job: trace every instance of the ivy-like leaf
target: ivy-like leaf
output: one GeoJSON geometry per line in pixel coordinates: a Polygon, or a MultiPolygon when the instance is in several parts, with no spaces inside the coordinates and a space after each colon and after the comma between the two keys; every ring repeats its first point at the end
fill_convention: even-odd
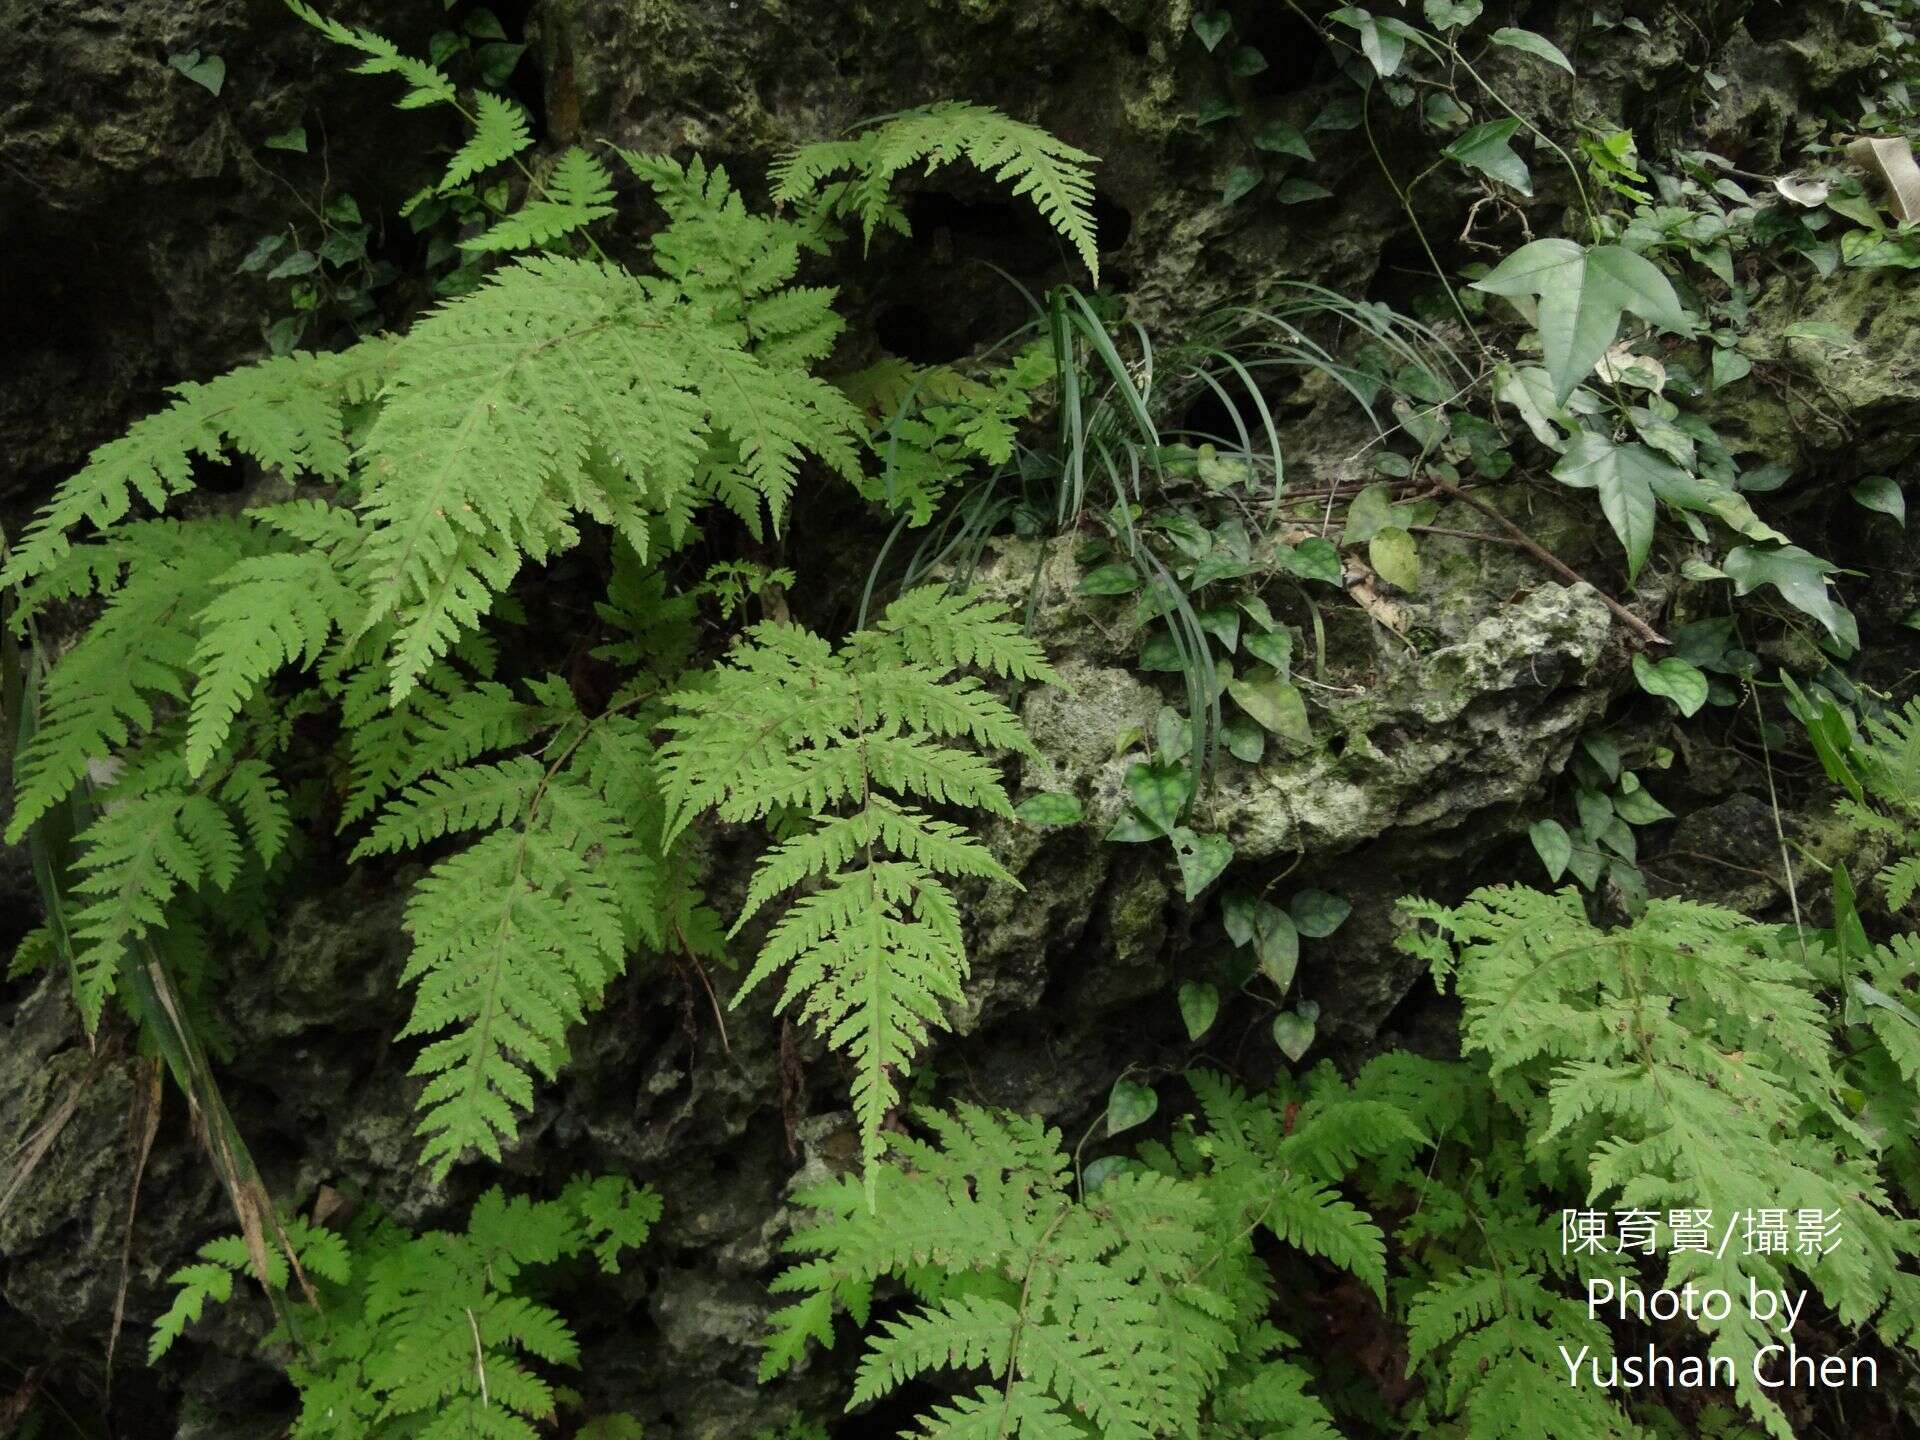
{"type": "Polygon", "coordinates": [[[1670,282],[1651,262],[1620,245],[1582,246],[1567,238],[1538,239],[1514,252],[1472,288],[1507,297],[1530,295],[1538,299],[1538,325],[1547,369],[1554,382],[1556,404],[1564,404],[1617,338],[1623,314],[1630,313],[1674,331],[1688,331],[1691,323],[1670,282]]]}

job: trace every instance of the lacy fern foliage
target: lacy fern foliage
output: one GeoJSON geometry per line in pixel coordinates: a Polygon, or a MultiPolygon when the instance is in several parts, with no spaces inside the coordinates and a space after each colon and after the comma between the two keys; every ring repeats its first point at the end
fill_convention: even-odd
{"type": "Polygon", "coordinates": [[[877,624],[836,647],[796,626],[771,622],[752,627],[723,664],[673,696],[661,761],[669,842],[703,811],[737,823],[795,815],[803,827],[760,861],[734,931],[791,889],[811,886],[777,921],[733,1003],[782,970],[789,973],[775,1008],[794,1008],[853,1059],[853,1100],[869,1172],[882,1154],[881,1125],[900,1098],[899,1084],[931,1030],[945,1027],[942,1005],[960,1002],[967,966],[959,909],[948,880],[963,877],[1012,883],[1002,866],[964,827],[922,808],[929,804],[1011,816],[1011,806],[995,766],[977,750],[1029,754],[1031,746],[1013,713],[967,668],[1010,679],[1049,682],[1056,678],[1036,645],[994,604],[926,587],[894,602],[877,624]]]}
{"type": "Polygon", "coordinates": [[[879,227],[909,233],[905,212],[891,196],[895,177],[908,167],[923,164],[928,173],[962,158],[1034,203],[1048,223],[1071,244],[1098,284],[1099,262],[1092,211],[1093,185],[1088,166],[1096,159],[1033,125],[1010,118],[992,107],[959,102],[944,102],[899,113],[850,140],[821,142],[801,148],[774,166],[775,198],[786,203],[816,200],[826,216],[848,216],[859,222],[869,242],[879,227]]]}
{"type": "MultiPolygon", "coordinates": [[[[1890,1344],[1902,1344],[1920,1321],[1920,1282],[1909,1265],[1920,1248],[1920,1227],[1898,1216],[1876,1165],[1878,1145],[1849,1112],[1837,1080],[1830,1016],[1803,949],[1775,943],[1772,930],[1732,912],[1679,900],[1655,899],[1631,926],[1603,931],[1589,923],[1576,893],[1497,888],[1479,891],[1457,908],[1407,901],[1408,915],[1432,927],[1405,942],[1461,994],[1465,1051],[1486,1056],[1495,1093],[1523,1121],[1531,1166],[1592,1201],[1656,1213],[1664,1227],[1675,1212],[1707,1210],[1721,1227],[1758,1210],[1814,1211],[1836,1217],[1849,1242],[1826,1253],[1749,1253],[1737,1243],[1713,1252],[1671,1247],[1665,1284],[1746,1294],[1750,1285],[1779,1290],[1798,1272],[1845,1325],[1875,1325],[1890,1344]]],[[[1756,1381],[1753,1361],[1770,1333],[1739,1305],[1725,1322],[1704,1321],[1713,1354],[1732,1360],[1738,1398],[1780,1440],[1790,1440],[1791,1428],[1775,1400],[1756,1381]]]]}
{"type": "MultiPolygon", "coordinates": [[[[289,1319],[262,1343],[292,1350],[287,1372],[300,1394],[301,1410],[291,1432],[297,1440],[446,1440],[477,1435],[492,1440],[534,1440],[554,1421],[561,1392],[547,1374],[579,1365],[579,1346],[559,1312],[523,1290],[545,1268],[590,1255],[603,1273],[617,1274],[623,1254],[643,1243],[663,1210],[658,1194],[617,1177],[582,1177],[551,1202],[507,1197],[495,1187],[474,1203],[466,1231],[411,1234],[385,1222],[359,1223],[345,1235],[293,1218],[284,1226],[314,1303],[292,1305],[289,1319]]],[[[159,1360],[211,1303],[229,1302],[236,1278],[250,1271],[247,1245],[236,1235],[203,1245],[199,1260],[170,1277],[179,1290],[151,1334],[150,1359],[159,1360]]],[[[270,1257],[265,1282],[275,1292],[287,1292],[291,1267],[277,1250],[270,1257]]]]}

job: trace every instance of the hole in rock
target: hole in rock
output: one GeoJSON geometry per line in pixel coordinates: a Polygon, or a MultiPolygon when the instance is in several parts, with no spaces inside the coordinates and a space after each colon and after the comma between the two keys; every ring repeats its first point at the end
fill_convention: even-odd
{"type": "Polygon", "coordinates": [[[916,364],[942,364],[958,359],[972,348],[963,332],[954,326],[940,323],[917,305],[903,303],[888,306],[877,314],[874,324],[876,338],[889,353],[916,364]]]}
{"type": "Polygon", "coordinates": [[[1115,253],[1124,247],[1131,233],[1133,218],[1130,210],[1103,192],[1096,190],[1091,207],[1094,220],[1099,251],[1104,255],[1115,253]]]}
{"type": "Polygon", "coordinates": [[[1289,93],[1308,86],[1326,54],[1326,44],[1311,24],[1285,5],[1263,4],[1257,7],[1235,7],[1235,44],[1244,44],[1260,51],[1269,67],[1252,79],[1259,91],[1289,93]]]}

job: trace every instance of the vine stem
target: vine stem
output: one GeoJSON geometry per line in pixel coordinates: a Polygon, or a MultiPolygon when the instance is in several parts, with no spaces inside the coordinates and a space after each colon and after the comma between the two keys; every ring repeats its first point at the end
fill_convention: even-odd
{"type": "MultiPolygon", "coordinates": [[[[1591,583],[1541,545],[1511,520],[1489,505],[1441,478],[1432,477],[1435,488],[1452,498],[1464,503],[1495,522],[1511,537],[1515,544],[1566,580],[1573,583],[1591,583]]],[[[1666,646],[1671,643],[1643,619],[1597,587],[1593,587],[1609,610],[1648,645],[1666,646]]]]}

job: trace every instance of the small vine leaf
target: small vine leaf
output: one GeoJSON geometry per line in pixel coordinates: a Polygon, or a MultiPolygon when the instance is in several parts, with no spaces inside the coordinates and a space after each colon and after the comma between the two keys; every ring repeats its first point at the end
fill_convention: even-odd
{"type": "Polygon", "coordinates": [[[1125,782],[1130,797],[1141,815],[1163,833],[1171,833],[1177,828],[1180,816],[1192,794],[1192,781],[1185,766],[1164,763],[1146,764],[1134,763],[1126,771],[1125,782]]]}
{"type": "Polygon", "coordinates": [[[1905,506],[1903,493],[1897,482],[1886,475],[1865,477],[1853,486],[1850,493],[1857,503],[1870,510],[1890,516],[1904,528],[1905,518],[1905,506]]]}
{"type": "Polygon", "coordinates": [[[1576,806],[1583,835],[1590,839],[1596,838],[1608,828],[1616,818],[1612,800],[1609,796],[1594,790],[1582,788],[1576,794],[1576,806]]]}
{"type": "Polygon", "coordinates": [[[1083,817],[1081,802],[1076,795],[1064,792],[1044,792],[1030,797],[1016,808],[1015,813],[1018,818],[1035,828],[1050,829],[1080,824],[1083,817]]]}
{"type": "Polygon", "coordinates": [[[1493,32],[1491,39],[1498,44],[1523,51],[1557,65],[1571,75],[1575,74],[1574,67],[1562,51],[1549,40],[1535,32],[1517,27],[1503,27],[1493,32]]]}
{"type": "Polygon", "coordinates": [[[1525,161],[1512,147],[1511,142],[1521,127],[1519,119],[1510,117],[1476,125],[1458,137],[1442,151],[1445,155],[1529,196],[1533,193],[1530,170],[1525,161]]]}
{"type": "Polygon", "coordinates": [[[1424,11],[1426,18],[1436,29],[1443,30],[1462,28],[1471,24],[1481,15],[1483,8],[1482,0],[1425,0],[1424,11]]]}
{"type": "Polygon", "coordinates": [[[1223,926],[1232,944],[1239,948],[1249,945],[1254,937],[1257,911],[1260,903],[1252,892],[1244,889],[1234,889],[1224,894],[1221,910],[1223,926]]]}
{"type": "Polygon", "coordinates": [[[1276,198],[1283,204],[1297,204],[1330,198],[1334,192],[1320,183],[1301,177],[1287,177],[1277,189],[1276,198]]]}
{"type": "Polygon", "coordinates": [[[1244,716],[1234,716],[1222,722],[1221,737],[1231,755],[1246,764],[1257,764],[1264,758],[1266,743],[1265,731],[1256,723],[1244,716]]]}
{"type": "Polygon", "coordinates": [[[1685,480],[1685,473],[1640,444],[1618,445],[1606,436],[1583,430],[1551,473],[1557,480],[1573,488],[1598,490],[1603,512],[1626,551],[1629,581],[1636,578],[1650,551],[1656,518],[1656,481],[1685,480]]]}
{"type": "Polygon", "coordinates": [[[1343,582],[1343,572],[1338,551],[1331,542],[1320,537],[1311,537],[1300,542],[1289,551],[1282,546],[1276,556],[1277,562],[1298,578],[1321,581],[1328,584],[1339,585],[1343,582]]]}
{"type": "Polygon", "coordinates": [[[1707,677],[1691,663],[1678,657],[1668,657],[1656,663],[1650,662],[1645,655],[1636,654],[1633,659],[1633,671],[1642,691],[1671,700],[1684,716],[1691,717],[1706,703],[1709,691],[1707,677]]]}
{"type": "Polygon", "coordinates": [[[1542,819],[1529,826],[1529,837],[1534,849],[1547,871],[1550,882],[1557,883],[1566,872],[1573,853],[1572,840],[1564,826],[1552,819],[1542,819]]]}
{"type": "Polygon", "coordinates": [[[1290,987],[1297,968],[1299,949],[1299,935],[1290,916],[1275,906],[1263,901],[1256,906],[1254,918],[1254,951],[1261,969],[1283,995],[1290,987]]]}
{"type": "Polygon", "coordinates": [[[1079,584],[1077,593],[1084,596],[1100,596],[1132,593],[1140,587],[1140,577],[1129,564],[1111,562],[1100,566],[1083,577],[1079,584]]]}
{"type": "Polygon", "coordinates": [[[1219,1009],[1219,995],[1215,986],[1209,983],[1189,983],[1181,984],[1178,994],[1178,1003],[1189,1039],[1197,1041],[1211,1029],[1219,1009]]]}
{"type": "Polygon", "coordinates": [[[304,249],[299,249],[288,256],[267,273],[265,279],[272,280],[295,277],[311,273],[320,265],[319,257],[312,252],[304,249]]]}
{"type": "Polygon", "coordinates": [[[1221,192],[1222,203],[1229,206],[1233,205],[1257,188],[1263,178],[1259,170],[1251,166],[1239,165],[1230,170],[1221,192]]]}
{"type": "Polygon", "coordinates": [[[1420,562],[1416,542],[1408,531],[1397,526],[1390,526],[1378,532],[1369,543],[1369,562],[1381,578],[1401,591],[1412,592],[1420,587],[1420,562]]]}
{"type": "Polygon", "coordinates": [[[1392,489],[1386,484],[1373,484],[1362,489],[1349,504],[1342,542],[1348,545],[1358,545],[1371,540],[1379,531],[1392,523],[1392,489]]]}
{"type": "Polygon", "coordinates": [[[1247,78],[1260,74],[1268,68],[1268,61],[1261,51],[1252,46],[1242,45],[1235,49],[1229,62],[1229,69],[1235,77],[1247,78]]]}
{"type": "Polygon", "coordinates": [[[1283,678],[1290,672],[1293,644],[1291,632],[1285,629],[1278,629],[1263,632],[1246,634],[1245,647],[1248,654],[1270,666],[1283,678]]]}
{"type": "Polygon", "coordinates": [[[1276,674],[1259,675],[1255,672],[1245,677],[1236,677],[1228,681],[1228,693],[1240,708],[1269,732],[1297,745],[1311,745],[1311,728],[1303,698],[1293,685],[1276,674]]]}
{"type": "Polygon", "coordinates": [[[1088,1164],[1083,1174],[1083,1194],[1093,1194],[1105,1183],[1126,1171],[1130,1163],[1127,1157],[1120,1155],[1100,1156],[1088,1164]]]}
{"type": "Polygon", "coordinates": [[[1651,262],[1623,246],[1611,244],[1584,247],[1564,237],[1536,240],[1515,251],[1471,288],[1506,297],[1535,296],[1538,302],[1538,326],[1546,368],[1554,383],[1554,403],[1563,406],[1616,339],[1623,316],[1629,313],[1673,331],[1688,332],[1693,324],[1669,281],[1651,262]]]}
{"type": "Polygon", "coordinates": [[[1763,585],[1771,585],[1789,604],[1819,622],[1834,640],[1850,649],[1858,648],[1858,621],[1831,595],[1827,578],[1837,567],[1795,545],[1764,549],[1741,545],[1727,555],[1721,566],[1734,583],[1736,596],[1743,597],[1763,585]]]}
{"type": "Polygon", "coordinates": [[[1297,129],[1281,120],[1273,119],[1265,122],[1255,131],[1254,140],[1256,147],[1264,151],[1291,155],[1311,162],[1315,157],[1306,140],[1297,129]]]}
{"type": "Polygon", "coordinates": [[[1297,1063],[1312,1046],[1317,1028],[1315,1020],[1297,1012],[1284,1012],[1274,1018],[1272,1032],[1276,1045],[1290,1061],[1297,1063]]]}
{"type": "Polygon", "coordinates": [[[1362,7],[1344,6],[1329,13],[1327,19],[1349,26],[1358,33],[1361,49],[1378,76],[1384,79],[1393,76],[1400,67],[1409,35],[1413,33],[1404,23],[1391,19],[1378,19],[1362,7]]]}
{"type": "Polygon", "coordinates": [[[219,56],[204,56],[197,50],[168,56],[168,65],[217,98],[223,89],[227,66],[219,56]]]}
{"type": "Polygon", "coordinates": [[[1192,29],[1208,52],[1215,50],[1232,28],[1231,14],[1223,10],[1197,11],[1191,21],[1192,29]]]}
{"type": "Polygon", "coordinates": [[[1198,898],[1219,876],[1233,860],[1235,852],[1230,841],[1218,834],[1201,834],[1184,827],[1173,829],[1170,836],[1182,876],[1186,899],[1191,902],[1198,898]]]}
{"type": "Polygon", "coordinates": [[[1737,349],[1728,347],[1715,349],[1712,355],[1711,366],[1713,389],[1719,390],[1749,376],[1753,368],[1751,359],[1737,349]]]}
{"type": "Polygon", "coordinates": [[[307,134],[303,126],[295,125],[287,130],[267,136],[263,142],[266,148],[304,154],[308,152],[307,134]]]}
{"type": "Polygon", "coordinates": [[[1111,1089],[1106,1115],[1107,1134],[1111,1137],[1144,1123],[1152,1118],[1157,1111],[1158,1103],[1157,1093],[1151,1088],[1125,1079],[1116,1081],[1111,1089]]]}
{"type": "Polygon", "coordinates": [[[1614,805],[1620,819],[1631,825],[1647,825],[1661,820],[1674,818],[1673,812],[1659,802],[1643,787],[1638,787],[1614,796],[1614,805]]]}
{"type": "Polygon", "coordinates": [[[1301,935],[1314,939],[1325,938],[1337,931],[1351,913],[1351,903],[1344,898],[1318,889],[1309,888],[1294,894],[1289,909],[1294,925],[1301,935]]]}

